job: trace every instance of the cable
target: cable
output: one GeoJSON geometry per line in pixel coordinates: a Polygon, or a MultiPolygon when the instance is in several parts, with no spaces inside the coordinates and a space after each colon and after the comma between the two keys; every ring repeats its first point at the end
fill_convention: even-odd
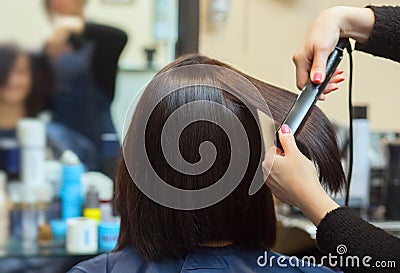
{"type": "Polygon", "coordinates": [[[349,88],[348,86],[349,92],[348,98],[349,116],[349,155],[348,168],[347,181],[346,190],[345,205],[348,206],[349,204],[350,186],[353,168],[353,111],[352,96],[353,74],[353,66],[352,49],[350,43],[347,49],[349,56],[350,71],[349,78],[349,88]]]}

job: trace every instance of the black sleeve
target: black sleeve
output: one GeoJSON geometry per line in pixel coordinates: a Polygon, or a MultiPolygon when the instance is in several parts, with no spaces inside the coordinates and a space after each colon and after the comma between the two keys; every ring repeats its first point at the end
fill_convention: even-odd
{"type": "Polygon", "coordinates": [[[109,97],[113,98],[115,90],[115,81],[118,68],[118,61],[121,53],[127,43],[128,37],[124,31],[108,26],[90,23],[87,23],[83,35],[84,39],[93,43],[95,48],[94,49],[93,57],[91,66],[93,70],[95,79],[97,82],[103,89],[109,97]]]}
{"type": "MultiPolygon", "coordinates": [[[[317,233],[317,243],[320,250],[327,254],[338,255],[338,245],[343,245],[347,248],[343,257],[344,261],[346,257],[355,256],[359,257],[359,263],[360,267],[342,267],[343,272],[364,272],[368,273],[383,272],[400,272],[400,239],[372,225],[360,218],[348,207],[341,207],[327,214],[318,226],[317,233]],[[373,267],[377,261],[379,264],[382,261],[395,261],[395,267],[387,268],[381,268],[373,267]],[[362,258],[370,255],[372,259],[366,262],[372,266],[364,268],[362,258]]],[[[343,251],[343,247],[339,251],[343,251]]]]}
{"type": "Polygon", "coordinates": [[[390,59],[400,63],[400,6],[392,7],[394,6],[381,6],[383,7],[367,6],[374,11],[375,17],[375,22],[373,31],[367,42],[363,43],[356,43],[356,49],[373,55],[382,57],[390,59]]]}

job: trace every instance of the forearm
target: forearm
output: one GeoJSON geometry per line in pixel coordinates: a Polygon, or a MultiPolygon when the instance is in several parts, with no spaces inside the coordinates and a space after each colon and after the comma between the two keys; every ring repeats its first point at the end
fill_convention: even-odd
{"type": "Polygon", "coordinates": [[[377,56],[387,58],[400,63],[400,38],[399,40],[400,32],[400,6],[369,6],[368,9],[374,12],[374,16],[375,20],[373,29],[367,41],[356,43],[355,49],[377,56]]]}
{"type": "Polygon", "coordinates": [[[338,245],[346,246],[341,248],[343,258],[352,257],[359,257],[359,267],[355,266],[342,266],[344,272],[400,272],[400,239],[370,224],[359,217],[348,207],[342,207],[332,211],[326,215],[319,225],[317,232],[317,244],[321,251],[327,254],[338,255],[338,245]],[[391,266],[377,270],[374,266],[376,262],[383,262],[387,264],[391,261],[391,266]],[[368,258],[363,262],[364,256],[368,258]]]}
{"type": "Polygon", "coordinates": [[[328,196],[325,191],[321,188],[321,190],[315,190],[319,192],[310,192],[308,198],[302,198],[302,203],[298,205],[300,209],[306,217],[312,221],[314,225],[318,226],[323,218],[330,212],[340,207],[339,205],[328,196]]]}

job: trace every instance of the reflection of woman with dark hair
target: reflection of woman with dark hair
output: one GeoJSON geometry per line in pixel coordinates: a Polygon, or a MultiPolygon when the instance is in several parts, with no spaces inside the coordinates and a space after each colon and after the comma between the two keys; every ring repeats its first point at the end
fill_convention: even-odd
{"type": "MultiPolygon", "coordinates": [[[[45,80],[38,75],[34,67],[30,56],[13,46],[0,46],[0,138],[16,138],[16,129],[17,123],[21,118],[28,117],[34,117],[44,109],[46,95],[43,91],[45,88],[44,84],[45,80]]],[[[54,123],[48,123],[46,128],[49,144],[55,156],[59,156],[64,150],[73,150],[85,164],[89,168],[93,167],[95,160],[95,149],[91,142],[84,137],[60,124],[54,123]]]]}
{"type": "MultiPolygon", "coordinates": [[[[102,147],[101,135],[107,133],[116,133],[111,119],[110,106],[114,96],[116,75],[118,67],[118,59],[127,42],[127,37],[126,33],[116,28],[84,21],[84,8],[87,0],[45,0],[45,7],[55,26],[55,31],[46,43],[45,52],[50,61],[55,73],[56,83],[56,91],[50,101],[50,108],[53,114],[53,119],[82,134],[93,141],[99,153],[102,147]]],[[[119,148],[113,152],[118,155],[119,148]]]]}
{"type": "MultiPolygon", "coordinates": [[[[296,267],[286,261],[283,266],[278,266],[276,260],[285,261],[285,257],[269,250],[274,245],[276,234],[276,221],[272,194],[265,184],[261,169],[261,163],[264,156],[264,149],[259,128],[251,109],[247,108],[248,103],[255,108],[257,104],[249,90],[240,90],[247,103],[218,88],[212,87],[205,83],[212,82],[219,86],[238,88],[235,84],[236,80],[229,72],[213,73],[209,71],[203,78],[194,73],[187,73],[179,77],[167,77],[158,85],[164,88],[151,88],[152,81],[142,95],[138,103],[124,142],[131,151],[121,156],[116,185],[116,208],[121,217],[121,228],[117,247],[114,253],[103,255],[76,266],[71,272],[254,272],[333,272],[326,268],[310,265],[296,267]],[[204,101],[223,105],[232,115],[218,114],[230,124],[237,118],[245,129],[250,149],[247,169],[237,188],[221,201],[209,207],[193,210],[182,210],[169,208],[159,204],[146,196],[133,181],[141,179],[140,183],[148,183],[149,171],[145,166],[145,160],[135,152],[142,148],[140,140],[143,135],[138,125],[143,119],[143,114],[155,100],[156,101],[176,85],[185,86],[171,93],[157,104],[146,124],[145,144],[148,158],[157,175],[174,187],[195,190],[209,187],[224,174],[230,162],[232,144],[224,131],[211,122],[196,121],[187,126],[179,137],[179,151],[185,160],[193,164],[200,160],[199,147],[208,140],[216,147],[217,155],[214,163],[207,171],[197,176],[187,175],[174,170],[162,157],[160,135],[167,120],[175,110],[191,102],[204,101]],[[275,262],[266,269],[258,265],[257,259],[266,252],[275,262]],[[250,184],[255,181],[261,182],[262,188],[253,196],[248,193],[250,184]],[[188,85],[193,82],[197,84],[195,88],[188,85]],[[137,174],[132,178],[132,171],[137,174]]],[[[320,177],[326,187],[335,192],[341,188],[345,181],[333,128],[327,118],[318,108],[314,107],[307,121],[298,134],[299,149],[318,166],[320,177]],[[326,130],[314,130],[322,127],[326,130]]],[[[257,80],[218,61],[197,55],[182,56],[161,71],[159,75],[177,68],[188,68],[198,64],[204,64],[238,73],[252,83],[259,91],[269,107],[274,121],[281,122],[296,98],[295,94],[257,80]]],[[[196,105],[185,113],[185,119],[195,120],[196,114],[206,111],[217,115],[213,107],[205,109],[196,105]]],[[[166,143],[175,143],[170,134],[166,135],[166,143]]]]}

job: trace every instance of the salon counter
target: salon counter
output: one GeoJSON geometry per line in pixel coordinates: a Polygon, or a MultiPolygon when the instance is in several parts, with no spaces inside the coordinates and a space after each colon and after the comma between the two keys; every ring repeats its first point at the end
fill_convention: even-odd
{"type": "Polygon", "coordinates": [[[38,245],[36,242],[25,242],[20,240],[14,239],[10,239],[8,245],[4,247],[0,247],[0,259],[5,258],[15,258],[52,257],[91,257],[99,254],[102,252],[98,252],[86,254],[74,254],[68,253],[65,249],[65,245],[57,244],[38,245]]]}
{"type": "MultiPolygon", "coordinates": [[[[291,254],[306,251],[308,248],[315,247],[315,242],[317,229],[313,223],[302,215],[292,215],[290,216],[279,214],[278,213],[277,218],[279,225],[277,245],[275,250],[282,252],[280,253],[291,254]],[[288,245],[287,242],[292,242],[288,245]]],[[[396,236],[400,237],[400,221],[369,220],[369,222],[375,226],[384,230],[396,236]]]]}
{"type": "Polygon", "coordinates": [[[39,246],[36,243],[28,244],[16,239],[10,239],[8,245],[4,247],[0,247],[0,272],[3,273],[63,273],[67,271],[75,265],[82,261],[89,259],[101,253],[100,252],[88,254],[75,254],[67,253],[63,245],[57,245],[39,246]]]}

